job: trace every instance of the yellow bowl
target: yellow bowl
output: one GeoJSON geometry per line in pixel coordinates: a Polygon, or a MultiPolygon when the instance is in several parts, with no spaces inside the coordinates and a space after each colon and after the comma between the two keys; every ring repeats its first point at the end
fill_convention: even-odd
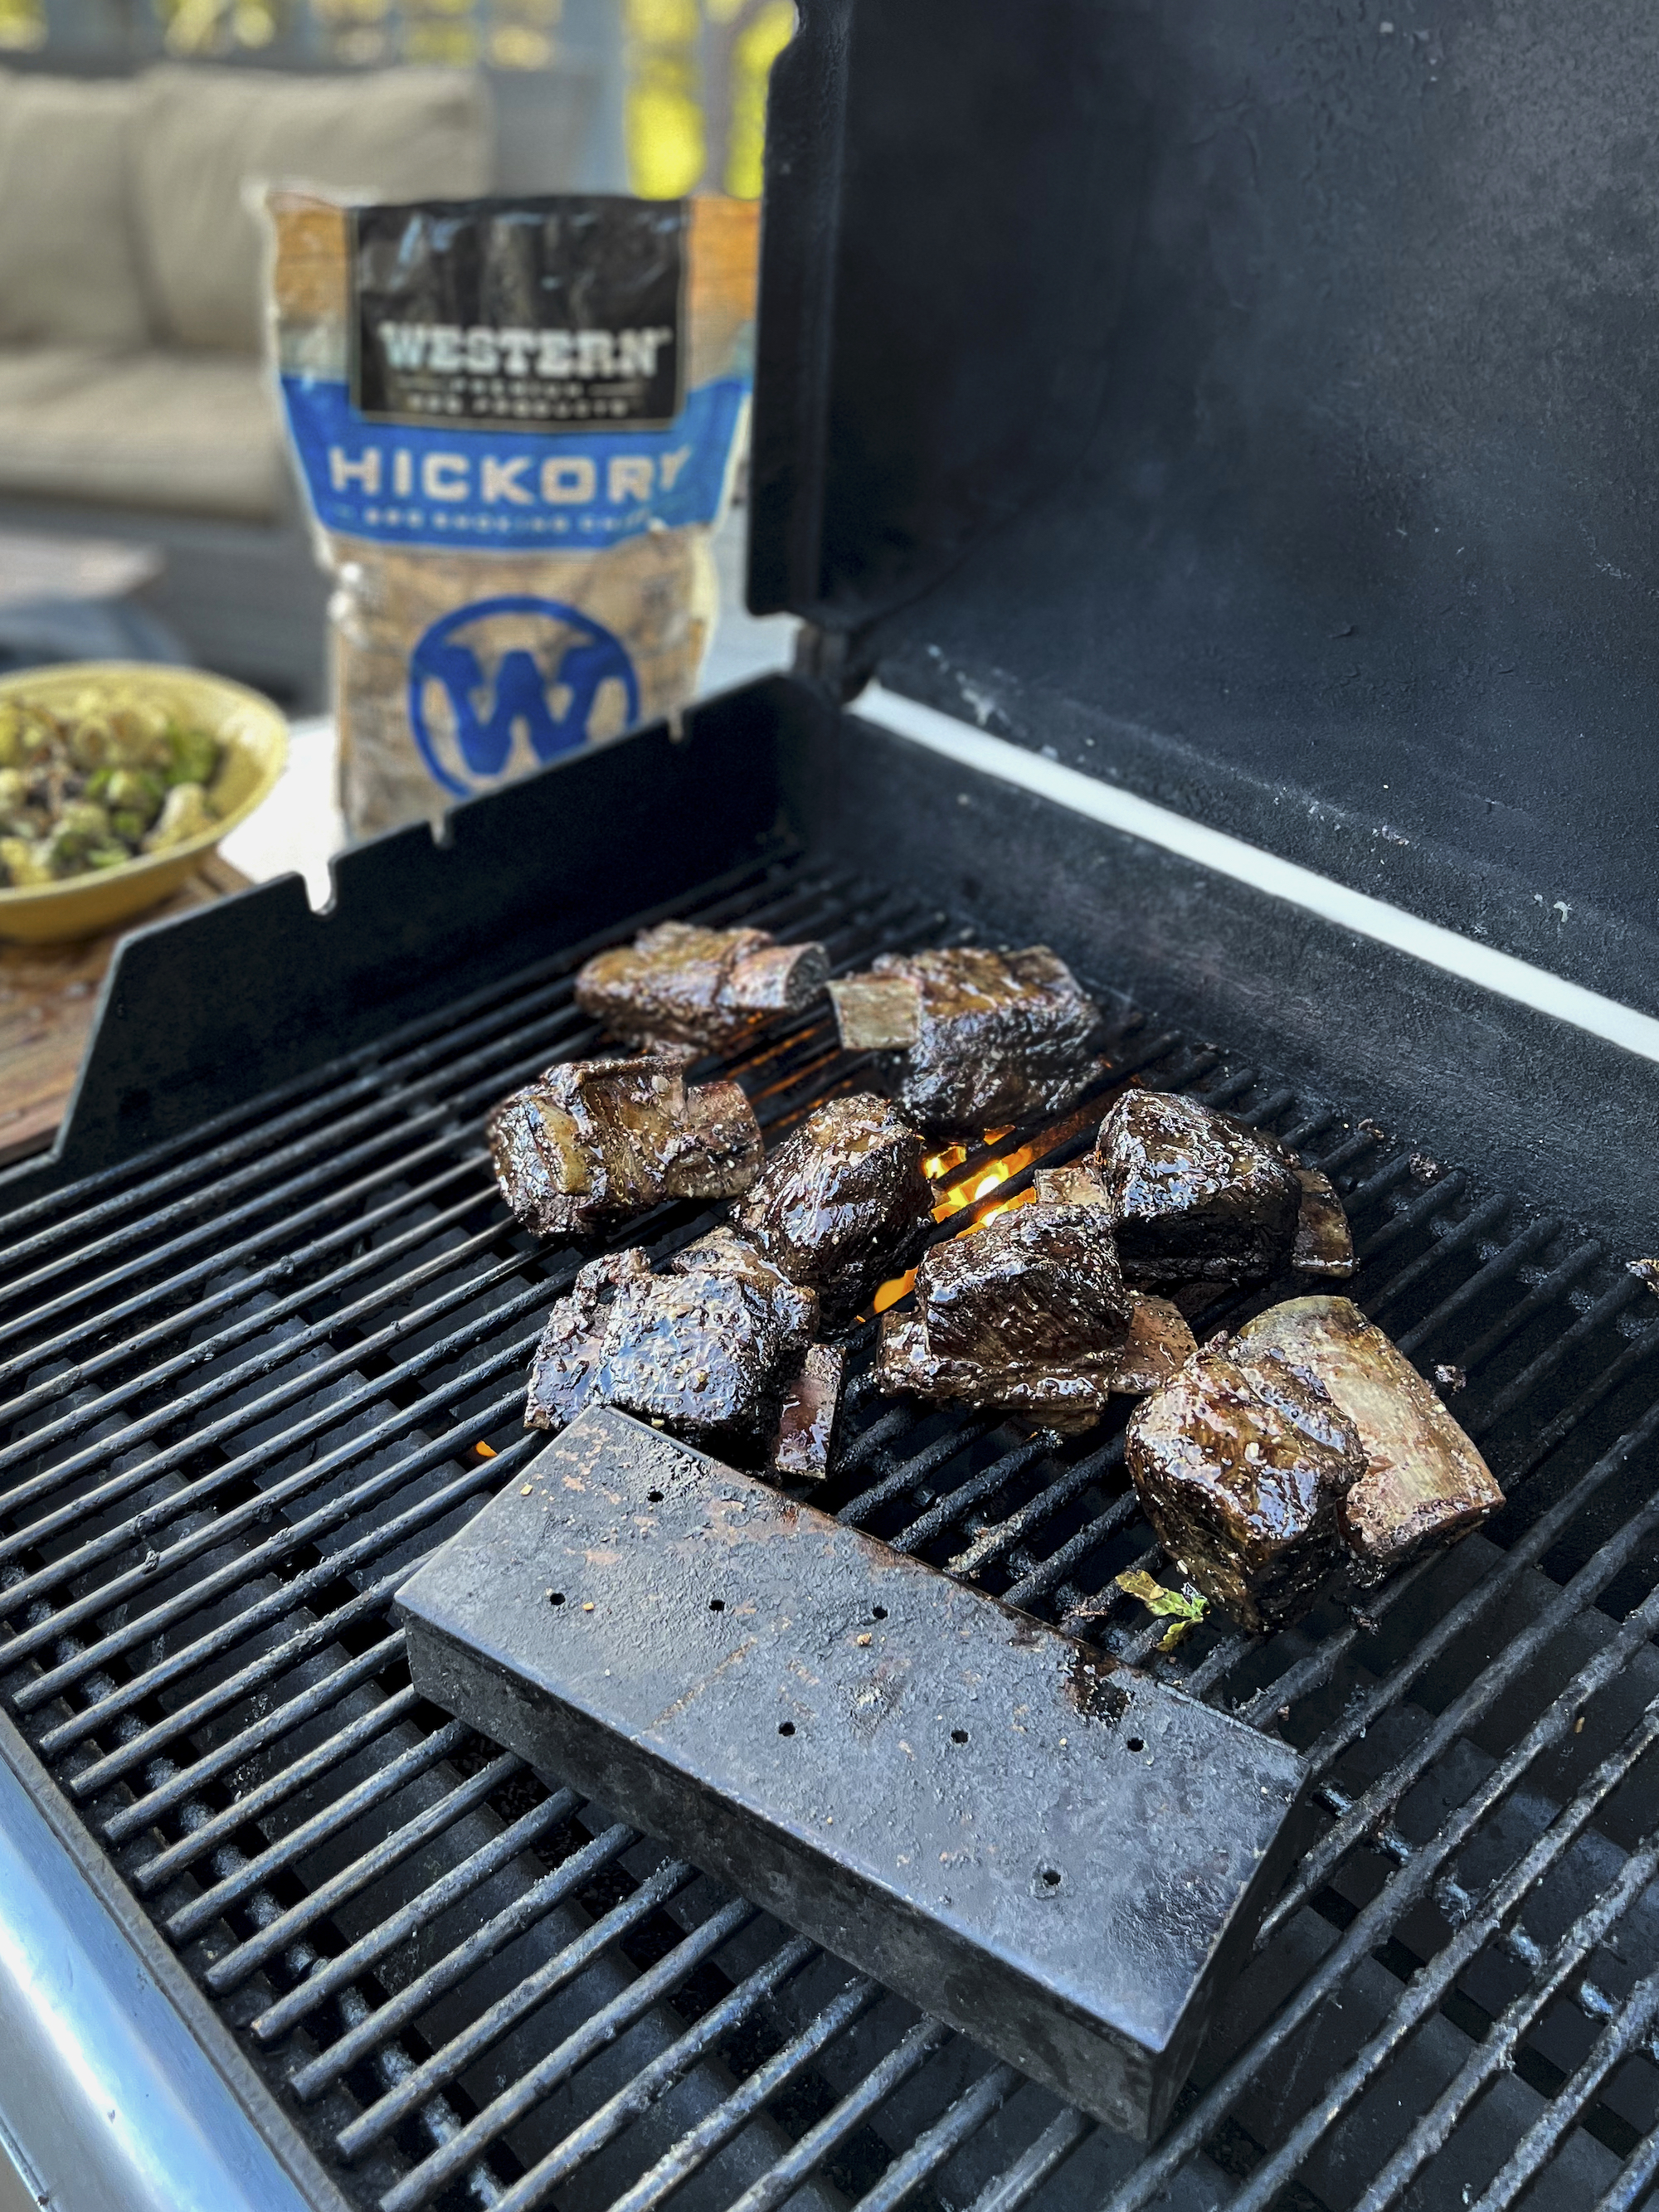
{"type": "Polygon", "coordinates": [[[42,943],[88,938],[166,899],[184,883],[224,836],[255,810],[272,790],[286,761],[288,737],[285,719],[271,703],[242,685],[199,672],[149,663],[89,662],[43,666],[0,678],[0,702],[23,698],[58,712],[70,709],[88,687],[118,680],[127,697],[157,702],[185,726],[200,728],[218,738],[224,750],[210,793],[219,817],[210,829],[165,851],[43,885],[0,888],[0,939],[42,943]]]}

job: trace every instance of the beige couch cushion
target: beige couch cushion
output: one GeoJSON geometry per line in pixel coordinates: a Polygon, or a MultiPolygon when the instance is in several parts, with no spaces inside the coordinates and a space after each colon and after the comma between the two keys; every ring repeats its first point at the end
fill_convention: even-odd
{"type": "Polygon", "coordinates": [[[286,76],[266,71],[167,65],[151,70],[137,81],[138,109],[131,149],[136,217],[143,256],[166,343],[257,355],[262,341],[262,245],[257,220],[244,204],[244,185],[252,180],[297,179],[392,199],[477,196],[489,187],[491,139],[487,93],[481,79],[459,72],[413,68],[339,78],[286,76]]]}
{"type": "Polygon", "coordinates": [[[290,510],[288,475],[276,401],[260,367],[240,357],[155,351],[124,357],[91,349],[38,346],[0,350],[0,493],[169,510],[253,521],[275,520],[290,510]]]}
{"type": "Polygon", "coordinates": [[[0,78],[0,343],[36,340],[53,343],[137,347],[147,342],[148,321],[130,216],[127,149],[136,93],[134,84],[10,75],[0,78]]]}

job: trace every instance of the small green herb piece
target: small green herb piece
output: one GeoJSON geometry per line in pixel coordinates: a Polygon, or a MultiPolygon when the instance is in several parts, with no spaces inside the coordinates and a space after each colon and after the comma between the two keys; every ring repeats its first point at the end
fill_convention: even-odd
{"type": "Polygon", "coordinates": [[[1157,1647],[1159,1652],[1170,1651],[1206,1617],[1210,1601],[1188,1583],[1179,1593],[1168,1589],[1148,1573],[1135,1569],[1115,1577],[1116,1584],[1128,1595],[1139,1600],[1154,1616],[1170,1617],[1171,1624],[1157,1647]]]}

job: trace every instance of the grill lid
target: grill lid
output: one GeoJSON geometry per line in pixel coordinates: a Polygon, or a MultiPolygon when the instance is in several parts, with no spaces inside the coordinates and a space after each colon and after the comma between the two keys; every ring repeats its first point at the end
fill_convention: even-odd
{"type": "Polygon", "coordinates": [[[852,665],[927,702],[1651,1012],[1659,1007],[1650,846],[1659,775],[1650,738],[1656,679],[1650,523],[1637,490],[1659,460],[1650,390],[1659,166],[1644,125],[1659,91],[1659,28],[1634,0],[1607,0],[1591,27],[1560,11],[1334,10],[1313,0],[1188,0],[1181,7],[1036,0],[1013,14],[930,0],[814,0],[774,77],[757,406],[751,600],[846,635],[852,665]]]}

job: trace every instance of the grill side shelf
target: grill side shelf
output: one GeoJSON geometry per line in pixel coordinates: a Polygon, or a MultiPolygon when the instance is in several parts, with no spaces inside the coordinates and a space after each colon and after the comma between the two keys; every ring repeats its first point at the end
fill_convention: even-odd
{"type": "Polygon", "coordinates": [[[1118,2130],[1146,2141],[1162,2129],[1228,1972],[1242,1960],[1294,1845],[1304,1768],[1295,1752],[946,1576],[606,1408],[584,1415],[413,1576],[399,1594],[416,1687],[540,1767],[574,1781],[795,1927],[1118,2130]]]}

